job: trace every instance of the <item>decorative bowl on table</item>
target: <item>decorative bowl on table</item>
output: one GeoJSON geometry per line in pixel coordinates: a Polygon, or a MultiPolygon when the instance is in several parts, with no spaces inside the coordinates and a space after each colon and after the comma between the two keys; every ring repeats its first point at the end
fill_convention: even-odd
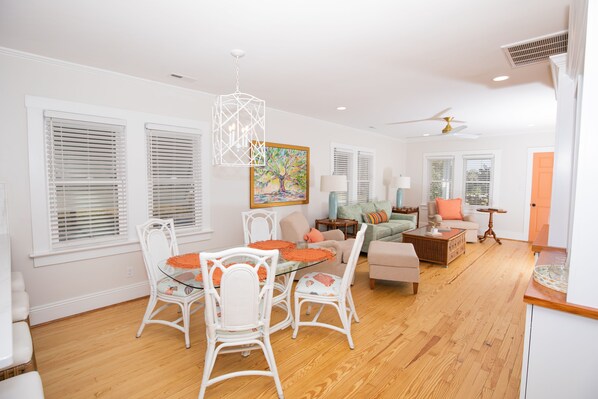
{"type": "Polygon", "coordinates": [[[536,282],[548,288],[561,292],[566,293],[568,286],[568,268],[558,264],[550,264],[548,265],[538,265],[534,267],[533,277],[536,282]]]}

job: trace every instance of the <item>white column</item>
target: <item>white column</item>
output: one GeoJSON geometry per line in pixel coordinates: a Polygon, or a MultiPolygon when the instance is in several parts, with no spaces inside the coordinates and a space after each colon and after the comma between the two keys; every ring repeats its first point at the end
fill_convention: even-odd
{"type": "Polygon", "coordinates": [[[567,58],[566,54],[554,56],[550,58],[558,104],[557,111],[552,192],[550,216],[549,222],[550,230],[548,241],[549,246],[566,248],[568,243],[569,231],[570,199],[574,149],[576,107],[577,103],[576,96],[576,82],[566,74],[566,64],[567,58]]]}
{"type": "Polygon", "coordinates": [[[589,1],[587,5],[587,30],[585,40],[585,57],[582,80],[578,94],[578,109],[579,115],[577,119],[578,137],[578,145],[576,173],[572,203],[573,210],[572,215],[570,257],[570,273],[567,300],[572,303],[591,307],[598,308],[598,243],[597,239],[598,215],[598,124],[597,116],[598,104],[598,1],[589,1]]]}

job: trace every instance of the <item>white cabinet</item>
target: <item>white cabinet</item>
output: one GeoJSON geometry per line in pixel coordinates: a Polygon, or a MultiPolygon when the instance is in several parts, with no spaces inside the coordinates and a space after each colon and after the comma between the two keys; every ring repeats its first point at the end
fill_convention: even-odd
{"type": "Polygon", "coordinates": [[[526,326],[525,345],[523,357],[522,380],[520,397],[528,399],[560,399],[564,398],[587,399],[598,399],[598,320],[540,306],[528,304],[526,326]]]}

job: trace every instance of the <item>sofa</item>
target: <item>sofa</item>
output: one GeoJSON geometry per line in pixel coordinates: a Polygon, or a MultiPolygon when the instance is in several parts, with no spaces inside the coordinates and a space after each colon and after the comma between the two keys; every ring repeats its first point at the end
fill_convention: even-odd
{"type": "MultiPolygon", "coordinates": [[[[295,279],[297,280],[305,274],[318,271],[333,274],[338,276],[342,276],[349,258],[355,239],[351,239],[345,240],[345,235],[341,230],[337,230],[323,231],[324,241],[308,245],[311,247],[327,247],[334,248],[337,254],[335,258],[317,265],[309,267],[296,273],[295,279]]],[[[304,242],[304,235],[310,231],[310,226],[305,216],[300,211],[296,211],[280,220],[279,225],[280,225],[281,239],[293,242],[304,242]]]]}
{"type": "Polygon", "coordinates": [[[367,227],[362,252],[367,253],[371,242],[377,240],[381,241],[398,242],[402,242],[402,232],[416,228],[416,215],[392,213],[392,205],[390,201],[376,201],[372,202],[360,203],[351,205],[339,206],[338,211],[338,218],[353,219],[358,221],[358,225],[357,229],[361,228],[361,224],[364,223],[363,214],[378,212],[384,210],[389,217],[388,222],[375,224],[367,223],[367,227]]]}
{"type": "Polygon", "coordinates": [[[473,243],[478,242],[479,228],[479,224],[475,220],[472,215],[464,215],[462,220],[443,220],[437,211],[436,201],[428,201],[428,217],[429,223],[433,223],[440,226],[445,227],[464,229],[466,230],[465,236],[466,242],[473,243]]]}

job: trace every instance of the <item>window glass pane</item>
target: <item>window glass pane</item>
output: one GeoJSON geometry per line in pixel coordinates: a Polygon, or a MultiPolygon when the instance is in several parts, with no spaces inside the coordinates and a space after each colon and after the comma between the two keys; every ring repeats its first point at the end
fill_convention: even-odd
{"type": "Polygon", "coordinates": [[[75,241],[106,238],[124,237],[126,231],[125,162],[124,127],[110,124],[46,117],[48,185],[49,191],[50,223],[52,244],[64,244],[75,241]]]}
{"type": "Polygon", "coordinates": [[[428,159],[428,200],[432,201],[436,198],[441,198],[448,199],[452,197],[453,177],[453,168],[454,162],[452,158],[432,159],[428,159]]]}
{"type": "Polygon", "coordinates": [[[150,217],[165,219],[173,218],[176,227],[184,227],[201,226],[202,220],[201,179],[201,146],[200,135],[147,129],[148,143],[148,171],[149,193],[149,207],[150,217]]]}
{"type": "Polygon", "coordinates": [[[465,204],[475,206],[490,206],[491,202],[491,190],[493,162],[493,158],[466,158],[464,161],[464,190],[465,204]]]}

